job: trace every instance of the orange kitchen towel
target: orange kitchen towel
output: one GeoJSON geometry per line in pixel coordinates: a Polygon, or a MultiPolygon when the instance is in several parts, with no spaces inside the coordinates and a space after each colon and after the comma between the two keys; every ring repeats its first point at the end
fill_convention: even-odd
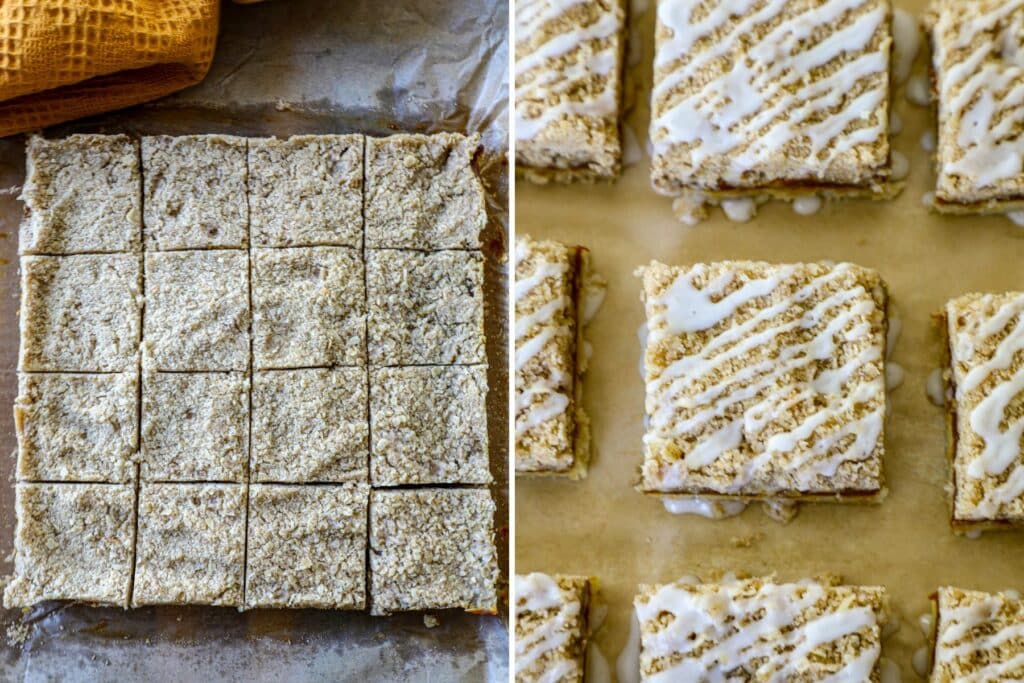
{"type": "Polygon", "coordinates": [[[206,74],[213,58],[219,19],[219,0],[0,0],[0,137],[152,100],[201,81],[206,74]]]}

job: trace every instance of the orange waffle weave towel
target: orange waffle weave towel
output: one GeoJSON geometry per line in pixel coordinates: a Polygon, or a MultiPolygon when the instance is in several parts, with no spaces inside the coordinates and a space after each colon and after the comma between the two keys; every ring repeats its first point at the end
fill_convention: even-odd
{"type": "Polygon", "coordinates": [[[0,0],[0,137],[152,100],[198,82],[206,75],[214,54],[219,16],[219,0],[0,0]]]}

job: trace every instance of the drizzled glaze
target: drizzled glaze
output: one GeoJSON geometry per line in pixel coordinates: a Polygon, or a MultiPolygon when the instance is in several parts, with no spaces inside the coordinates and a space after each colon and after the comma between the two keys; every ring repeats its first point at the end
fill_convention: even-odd
{"type": "MultiPolygon", "coordinates": [[[[591,117],[599,119],[615,119],[618,103],[619,42],[615,39],[623,27],[623,20],[617,10],[603,13],[595,23],[556,34],[515,60],[515,123],[517,140],[529,140],[535,138],[549,125],[566,117],[591,117]],[[531,103],[543,103],[540,114],[532,110],[531,103]],[[552,63],[567,58],[568,64],[552,63]]],[[[551,22],[555,22],[578,5],[586,4],[585,0],[517,0],[515,4],[517,47],[530,41],[551,22]]]]}
{"type": "Polygon", "coordinates": [[[870,589],[832,588],[816,583],[776,584],[752,580],[694,587],[684,581],[658,587],[651,596],[637,598],[634,606],[642,628],[641,661],[644,682],[657,683],[685,680],[716,682],[747,679],[763,681],[809,680],[860,682],[870,680],[879,660],[881,632],[870,589]],[[838,666],[824,663],[821,654],[828,650],[842,655],[838,666]]]}
{"type": "Polygon", "coordinates": [[[885,112],[891,39],[888,35],[888,10],[886,4],[869,0],[831,0],[810,4],[799,16],[777,21],[794,4],[787,0],[723,0],[706,9],[704,0],[663,0],[658,6],[659,27],[671,34],[658,42],[654,69],[664,71],[653,90],[651,137],[658,155],[676,146],[685,146],[693,170],[677,169],[680,174],[695,173],[706,164],[714,163],[722,184],[740,186],[749,171],[766,166],[792,142],[804,143],[809,153],[800,161],[806,176],[825,177],[839,156],[885,138],[888,119],[885,112]],[[708,80],[705,70],[731,59],[729,71],[708,80]],[[827,76],[808,78],[819,67],[830,70],[827,76]],[[829,35],[809,43],[808,38],[825,29],[829,35]],[[877,49],[870,49],[883,36],[877,49]]]}
{"type": "Polygon", "coordinates": [[[939,5],[934,28],[934,67],[938,77],[940,135],[939,186],[967,185],[970,198],[997,196],[1000,190],[1019,182],[1024,166],[1024,137],[1020,130],[1024,123],[1024,0],[989,1],[979,0],[961,6],[965,11],[956,11],[948,2],[939,5]]]}
{"type": "Polygon", "coordinates": [[[860,285],[845,288],[836,283],[855,266],[846,263],[818,270],[809,278],[804,266],[772,266],[757,277],[741,275],[741,265],[710,275],[710,266],[701,264],[678,273],[659,296],[648,295],[648,352],[682,335],[701,333],[701,346],[659,368],[648,357],[646,382],[649,425],[644,438],[649,458],[665,441],[679,445],[682,457],[671,462],[644,463],[649,485],[660,491],[687,490],[691,478],[723,457],[734,461],[738,452],[745,458],[728,483],[714,489],[723,493],[741,493],[757,477],[783,468],[806,491],[822,477],[833,477],[844,463],[861,461],[879,453],[884,419],[885,376],[882,370],[882,333],[871,324],[879,315],[874,298],[860,285]],[[816,365],[837,358],[842,347],[846,355],[842,366],[815,370],[816,365]],[[786,296],[772,296],[786,283],[791,284],[804,283],[786,296]],[[784,422],[799,409],[805,415],[789,430],[784,422]],[[745,318],[732,320],[741,309],[749,313],[745,318]],[[775,355],[763,355],[765,348],[776,348],[775,355]]]}
{"type": "Polygon", "coordinates": [[[935,666],[947,675],[965,683],[1000,680],[1018,680],[1024,670],[1024,614],[1019,603],[1004,594],[992,594],[944,588],[939,593],[939,617],[935,658],[935,666]]]}
{"type": "Polygon", "coordinates": [[[579,680],[582,674],[579,659],[556,654],[568,646],[573,638],[583,638],[581,617],[582,606],[577,596],[571,591],[563,590],[553,577],[540,573],[533,573],[528,575],[516,575],[514,580],[515,610],[517,622],[526,614],[543,617],[538,621],[531,619],[530,626],[523,628],[517,623],[515,645],[515,672],[517,677],[529,671],[534,674],[532,680],[554,683],[565,680],[579,680]],[[546,658],[550,660],[544,664],[542,673],[535,671],[537,664],[546,658]]]}
{"type": "MultiPolygon", "coordinates": [[[[1024,348],[1024,294],[1018,294],[1004,300],[993,315],[963,314],[964,326],[957,330],[954,325],[950,330],[954,363],[955,391],[959,406],[969,394],[981,390],[981,397],[966,415],[966,426],[961,418],[961,429],[967,426],[983,440],[981,453],[970,459],[963,471],[966,476],[975,480],[998,479],[985,487],[983,497],[975,507],[975,514],[986,519],[998,516],[1003,506],[1019,499],[1024,493],[1024,465],[1020,445],[1024,430],[1024,419],[1010,419],[1006,411],[1024,390],[1024,366],[1013,369],[1015,358],[1024,348]],[[995,337],[999,340],[991,352],[981,352],[985,342],[995,337]]],[[[993,308],[998,299],[993,295],[985,295],[974,304],[985,309],[993,308]]],[[[959,315],[951,306],[947,316],[953,324],[959,315]]]]}

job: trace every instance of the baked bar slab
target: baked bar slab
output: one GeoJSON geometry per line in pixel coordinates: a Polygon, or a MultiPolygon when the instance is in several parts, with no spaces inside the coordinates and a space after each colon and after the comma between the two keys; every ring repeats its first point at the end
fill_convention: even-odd
{"type": "Polygon", "coordinates": [[[246,585],[246,606],[250,608],[267,607],[346,609],[364,609],[366,600],[366,558],[368,487],[364,485],[332,486],[288,486],[254,485],[250,488],[246,585]]]}
{"type": "Polygon", "coordinates": [[[461,608],[468,611],[493,613],[497,606],[496,583],[498,573],[493,523],[495,507],[488,491],[483,489],[424,489],[376,490],[371,493],[370,529],[371,612],[378,615],[401,611],[428,609],[461,608]]]}
{"type": "Polygon", "coordinates": [[[577,459],[576,441],[578,424],[576,396],[579,378],[576,360],[580,333],[577,306],[578,292],[581,285],[582,249],[552,241],[535,241],[527,236],[518,236],[515,249],[515,297],[516,443],[515,464],[517,472],[567,473],[585,467],[585,458],[577,459]]]}
{"type": "Polygon", "coordinates": [[[138,380],[135,372],[114,374],[97,374],[31,373],[18,375],[18,394],[14,407],[15,423],[18,439],[18,480],[28,480],[126,483],[134,479],[134,460],[138,446],[138,380]]]}
{"type": "Polygon", "coordinates": [[[173,371],[243,371],[249,368],[249,330],[250,324],[249,289],[249,260],[247,252],[238,250],[211,250],[145,254],[146,282],[146,310],[144,318],[146,365],[158,370],[173,371]]]}
{"type": "Polygon", "coordinates": [[[404,248],[424,250],[478,248],[486,220],[483,186],[473,166],[480,136],[468,137],[450,132],[432,135],[394,135],[383,138],[366,138],[366,245],[370,248],[404,248]]]}
{"type": "Polygon", "coordinates": [[[138,143],[123,135],[74,135],[52,141],[33,135],[27,146],[26,180],[22,194],[26,214],[20,228],[19,249],[21,253],[65,254],[87,252],[138,252],[141,245],[141,180],[138,143]]]}
{"type": "Polygon", "coordinates": [[[269,482],[366,482],[369,441],[367,413],[367,377],[365,368],[339,368],[268,371],[260,371],[255,374],[253,385],[253,416],[252,481],[269,482]]]}
{"type": "Polygon", "coordinates": [[[371,472],[373,486],[393,486],[417,484],[489,484],[492,479],[489,471],[486,404],[487,388],[487,366],[423,367],[383,368],[371,370],[370,408],[372,437],[371,472]]]}
{"type": "Polygon", "coordinates": [[[952,213],[1002,211],[1024,208],[1024,113],[1021,108],[1024,79],[1020,56],[1024,50],[1024,4],[1014,0],[977,0],[969,3],[956,0],[933,0],[925,17],[932,47],[932,70],[937,96],[938,117],[936,209],[952,213]]]}
{"type": "Polygon", "coordinates": [[[1021,437],[1024,432],[1024,407],[1021,400],[1024,395],[1024,293],[969,294],[948,302],[945,311],[951,368],[953,431],[952,450],[953,500],[952,523],[955,529],[1024,525],[1024,453],[1021,449],[1021,437]]]}
{"type": "Polygon", "coordinates": [[[145,246],[147,250],[170,250],[218,247],[246,248],[249,243],[249,219],[247,193],[247,142],[245,138],[217,135],[197,135],[193,136],[162,136],[144,137],[141,144],[144,194],[144,226],[145,246]]]}
{"type": "Polygon", "coordinates": [[[592,588],[588,577],[533,574],[514,576],[515,620],[515,683],[537,683],[556,680],[565,683],[582,683],[584,679],[588,631],[589,608],[592,588]]]}
{"type": "Polygon", "coordinates": [[[342,365],[365,365],[365,296],[364,267],[358,251],[342,247],[314,247],[286,249],[258,249],[253,251],[253,361],[256,368],[263,369],[342,365]]]}
{"type": "Polygon", "coordinates": [[[1007,681],[1024,679],[1024,601],[1001,593],[993,594],[950,587],[942,587],[933,599],[937,609],[936,639],[934,645],[933,667],[929,680],[933,683],[954,683],[958,681],[1007,681]]]}
{"type": "Polygon", "coordinates": [[[372,250],[367,253],[367,278],[369,309],[369,346],[370,362],[377,365],[452,364],[481,364],[486,362],[483,322],[483,256],[477,251],[442,251],[430,253],[400,250],[372,250]]]}
{"type": "Polygon", "coordinates": [[[656,191],[673,196],[685,190],[708,192],[742,189],[754,191],[774,186],[806,188],[809,193],[819,188],[856,187],[878,192],[889,179],[890,144],[888,134],[891,37],[889,0],[828,0],[820,2],[785,0],[759,5],[745,3],[740,8],[724,0],[659,0],[650,135],[653,144],[652,181],[656,191]]]}
{"type": "Polygon", "coordinates": [[[139,497],[137,554],[132,602],[135,607],[153,604],[189,604],[242,606],[245,536],[246,492],[244,485],[224,484],[142,484],[139,497]]]}
{"type": "Polygon", "coordinates": [[[516,120],[516,169],[518,174],[539,182],[608,179],[618,176],[621,165],[622,147],[619,124],[621,114],[625,19],[625,2],[621,0],[567,3],[557,0],[517,0],[515,4],[516,18],[515,116],[516,120]]]}
{"type": "Polygon", "coordinates": [[[649,493],[681,493],[754,498],[848,497],[855,500],[878,497],[883,490],[882,461],[886,401],[884,367],[886,327],[886,293],[877,272],[849,264],[806,264],[778,265],[750,262],[726,262],[673,268],[656,262],[641,270],[648,331],[644,358],[647,419],[640,489],[649,493]]]}
{"type": "Polygon", "coordinates": [[[634,603],[641,630],[641,681],[688,680],[725,680],[880,681],[881,627],[885,623],[886,599],[885,588],[833,585],[811,581],[780,585],[769,580],[751,579],[721,583],[694,583],[683,581],[665,585],[641,586],[634,603]]]}
{"type": "Polygon", "coordinates": [[[214,481],[245,482],[249,456],[249,379],[244,373],[166,373],[144,372],[143,377],[141,474],[143,481],[214,481]]]}
{"type": "Polygon", "coordinates": [[[364,138],[360,135],[323,135],[319,136],[294,136],[287,139],[252,139],[248,140],[249,184],[252,242],[256,247],[276,247],[332,245],[358,248],[362,246],[363,156],[364,138]]]}
{"type": "Polygon", "coordinates": [[[128,607],[135,530],[134,525],[135,491],[132,485],[77,484],[45,484],[23,483],[15,486],[17,523],[15,538],[14,576],[4,591],[4,607],[29,607],[43,600],[70,600],[128,607]]]}
{"type": "Polygon", "coordinates": [[[126,254],[88,254],[56,257],[50,256],[25,256],[21,258],[21,334],[19,371],[120,372],[136,369],[137,364],[141,322],[141,265],[139,256],[126,254]]]}

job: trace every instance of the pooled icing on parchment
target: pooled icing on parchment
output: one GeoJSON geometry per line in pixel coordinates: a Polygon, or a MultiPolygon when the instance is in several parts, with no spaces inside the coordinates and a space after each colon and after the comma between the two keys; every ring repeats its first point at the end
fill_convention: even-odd
{"type": "Polygon", "coordinates": [[[702,0],[664,0],[658,4],[658,22],[672,35],[658,44],[654,68],[669,69],[654,86],[651,137],[659,154],[676,145],[686,145],[693,169],[699,169],[712,158],[721,168],[721,182],[738,186],[745,173],[771,159],[793,141],[805,140],[810,152],[803,161],[809,174],[824,174],[838,155],[885,137],[888,120],[877,115],[887,96],[888,78],[881,79],[878,87],[862,87],[865,81],[888,73],[889,45],[869,51],[888,19],[885,5],[858,0],[829,0],[809,4],[799,16],[778,23],[778,18],[794,4],[787,0],[722,0],[709,6],[702,0]],[[730,70],[709,80],[702,73],[723,60],[730,60],[730,70]],[[828,76],[807,78],[818,69],[828,69],[828,76]]]}
{"type": "MultiPolygon", "coordinates": [[[[622,30],[622,21],[616,12],[604,12],[595,23],[556,34],[517,60],[515,66],[515,133],[518,140],[532,140],[549,125],[568,116],[581,116],[601,119],[615,116],[618,106],[617,79],[614,74],[619,65],[619,45],[613,38],[622,30]],[[545,67],[549,61],[571,56],[569,65],[545,67]],[[531,111],[528,105],[533,102],[544,102],[540,116],[531,111]]],[[[521,44],[531,39],[547,24],[557,19],[578,5],[584,4],[586,0],[516,0],[516,41],[521,44]]]]}

